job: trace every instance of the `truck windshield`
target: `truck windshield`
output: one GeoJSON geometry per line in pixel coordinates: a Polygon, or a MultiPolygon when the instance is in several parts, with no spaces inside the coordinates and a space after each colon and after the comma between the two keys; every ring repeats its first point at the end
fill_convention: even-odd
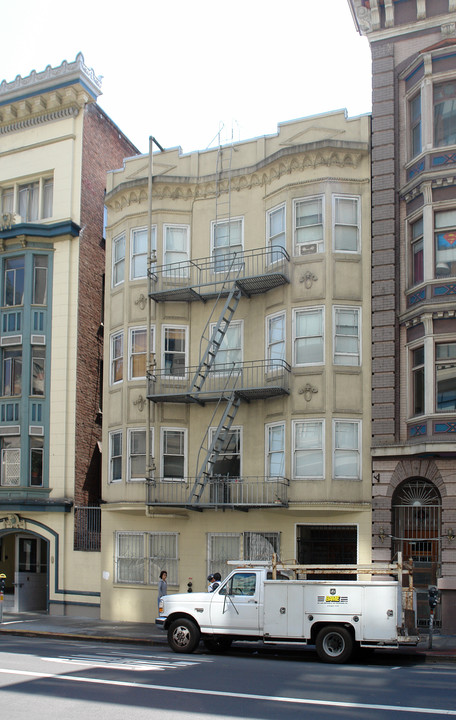
{"type": "Polygon", "coordinates": [[[235,573],[225,585],[220,589],[219,594],[224,595],[254,595],[256,587],[256,573],[243,572],[241,573],[235,573]]]}

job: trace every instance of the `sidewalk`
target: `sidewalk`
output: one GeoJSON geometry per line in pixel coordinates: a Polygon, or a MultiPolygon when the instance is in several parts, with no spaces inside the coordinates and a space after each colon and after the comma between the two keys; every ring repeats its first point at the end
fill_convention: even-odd
{"type": "MultiPolygon", "coordinates": [[[[156,627],[152,617],[150,623],[112,622],[89,618],[65,616],[50,616],[44,613],[24,613],[18,614],[3,612],[3,621],[0,625],[0,635],[17,635],[66,639],[142,644],[146,644],[152,646],[167,645],[166,633],[156,627]]],[[[381,649],[377,652],[405,655],[429,662],[456,662],[456,636],[433,634],[432,650],[428,649],[428,636],[423,634],[419,644],[416,648],[401,648],[397,650],[381,649]]]]}

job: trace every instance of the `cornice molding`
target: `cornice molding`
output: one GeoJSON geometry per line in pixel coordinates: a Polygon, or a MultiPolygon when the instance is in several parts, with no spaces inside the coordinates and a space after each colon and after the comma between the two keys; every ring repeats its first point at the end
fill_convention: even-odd
{"type": "Polygon", "coordinates": [[[79,107],[73,106],[59,110],[23,119],[0,127],[0,135],[2,135],[14,132],[50,122],[67,118],[76,117],[79,113],[79,107]]]}
{"type": "MultiPolygon", "coordinates": [[[[229,189],[232,193],[259,187],[265,188],[275,181],[286,175],[291,175],[320,167],[358,168],[363,159],[367,157],[368,150],[367,146],[354,149],[329,147],[292,154],[284,152],[283,156],[273,161],[263,161],[254,167],[233,171],[231,179],[227,178],[217,184],[215,174],[204,178],[161,177],[156,175],[153,180],[153,197],[157,199],[174,199],[189,200],[213,198],[217,192],[227,193],[229,189]]],[[[107,195],[105,201],[108,208],[117,211],[133,204],[139,204],[148,200],[148,188],[147,177],[120,184],[107,195]]],[[[320,178],[308,178],[316,183],[320,178]]]]}
{"type": "Polygon", "coordinates": [[[65,59],[60,66],[54,68],[49,65],[41,72],[32,71],[28,76],[24,77],[17,75],[14,81],[8,82],[4,79],[0,85],[0,103],[12,101],[12,102],[22,95],[37,94],[37,93],[49,90],[58,83],[60,84],[77,80],[83,81],[89,88],[95,97],[101,94],[102,77],[95,74],[94,70],[86,65],[82,53],[78,53],[74,61],[69,63],[65,59]]]}

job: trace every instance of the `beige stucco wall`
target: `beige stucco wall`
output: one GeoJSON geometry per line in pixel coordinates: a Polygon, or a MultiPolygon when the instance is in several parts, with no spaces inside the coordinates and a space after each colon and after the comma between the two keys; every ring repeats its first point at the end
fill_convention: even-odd
{"type": "MultiPolygon", "coordinates": [[[[236,144],[231,157],[231,218],[244,217],[244,250],[266,247],[266,212],[286,202],[286,233],[291,283],[262,294],[241,300],[233,320],[243,324],[243,360],[259,360],[266,357],[266,315],[286,311],[286,360],[292,363],[292,321],[295,308],[324,306],[325,328],[325,362],[321,365],[292,368],[289,396],[242,404],[233,425],[243,427],[241,475],[265,476],[265,424],[284,421],[286,437],[286,477],[292,478],[292,420],[313,418],[325,420],[325,477],[321,480],[290,480],[288,508],[271,508],[240,513],[232,510],[181,511],[149,508],[154,517],[147,517],[145,484],[126,482],[127,429],[147,427],[147,410],[138,400],[147,396],[145,380],[128,381],[128,328],[146,324],[148,283],[144,280],[129,281],[129,245],[131,229],[148,226],[147,157],[126,160],[123,168],[107,176],[108,233],[106,248],[106,280],[103,442],[103,496],[102,551],[102,617],[114,619],[152,619],[156,608],[156,587],[115,585],[115,531],[179,532],[179,589],[185,590],[188,577],[193,577],[195,590],[204,589],[207,570],[207,533],[216,532],[272,531],[281,533],[281,558],[296,558],[296,525],[301,524],[352,524],[358,527],[358,562],[369,562],[371,542],[370,379],[371,374],[370,303],[370,196],[369,117],[347,119],[343,111],[281,124],[277,135],[236,144]],[[325,251],[311,255],[295,257],[293,245],[293,200],[324,194],[327,219],[325,226],[325,251]],[[362,468],[360,481],[332,480],[332,420],[351,418],[362,420],[362,468]],[[361,365],[357,367],[332,365],[333,305],[362,307],[361,365]],[[336,194],[361,196],[361,253],[332,253],[332,197],[336,194]],[[124,380],[115,386],[109,385],[110,335],[120,330],[124,331],[124,380]],[[123,481],[109,483],[109,431],[123,430],[123,481]],[[125,281],[115,288],[111,288],[112,240],[124,231],[126,236],[125,281]],[[311,384],[310,400],[304,389],[311,384]]],[[[154,155],[154,185],[151,222],[157,229],[157,263],[163,263],[163,225],[170,222],[190,225],[190,255],[193,259],[207,257],[211,254],[211,222],[216,219],[215,184],[217,150],[183,156],[175,149],[154,155]]],[[[160,475],[160,427],[188,428],[187,474],[194,477],[203,433],[212,422],[213,407],[159,403],[150,405],[156,475],[160,475]]],[[[155,359],[161,367],[161,325],[188,326],[189,365],[198,364],[200,338],[213,303],[150,303],[150,318],[155,330],[155,359]]]]}

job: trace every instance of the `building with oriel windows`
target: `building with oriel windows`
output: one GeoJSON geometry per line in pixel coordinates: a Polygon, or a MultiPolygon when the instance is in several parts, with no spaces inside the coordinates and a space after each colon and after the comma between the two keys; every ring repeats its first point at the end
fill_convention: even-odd
{"type": "Polygon", "coordinates": [[[434,584],[440,589],[441,601],[436,610],[436,622],[448,633],[456,632],[456,309],[455,305],[456,281],[456,4],[454,0],[349,0],[358,31],[369,38],[373,62],[372,161],[372,365],[373,561],[388,561],[399,551],[414,559],[420,624],[426,626],[429,617],[428,588],[434,584]]]}
{"type": "Polygon", "coordinates": [[[7,575],[4,607],[17,610],[48,610],[52,613],[99,614],[100,570],[101,377],[103,336],[102,299],[104,268],[104,233],[103,214],[106,171],[137,151],[95,102],[101,93],[101,81],[78,54],[75,61],[0,83],[0,456],[0,568],[7,575]]]}
{"type": "Polygon", "coordinates": [[[102,617],[117,620],[150,620],[154,611],[160,570],[168,571],[168,591],[205,590],[208,572],[228,573],[228,560],[281,558],[306,563],[369,563],[371,555],[371,517],[370,400],[371,368],[370,306],[371,289],[369,116],[349,119],[340,111],[281,124],[276,134],[184,156],[177,148],[126,160],[121,168],[108,174],[106,202],[108,213],[106,258],[102,534],[102,617]]]}

